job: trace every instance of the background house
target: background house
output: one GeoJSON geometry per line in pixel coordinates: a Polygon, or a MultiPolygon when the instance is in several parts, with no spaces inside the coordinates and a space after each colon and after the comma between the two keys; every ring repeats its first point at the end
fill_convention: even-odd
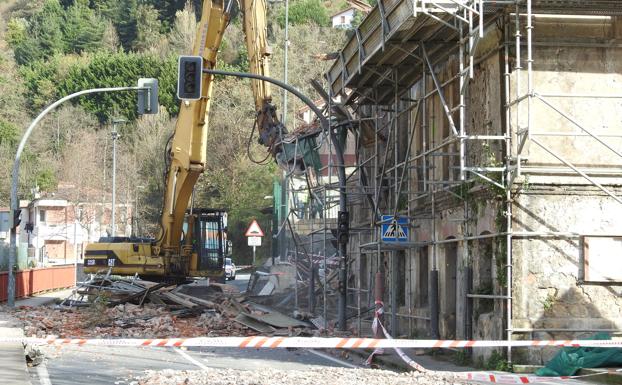
{"type": "MultiPolygon", "coordinates": [[[[88,243],[98,241],[101,236],[111,236],[111,206],[109,194],[103,194],[99,191],[81,191],[79,187],[73,185],[60,183],[56,192],[41,195],[37,192],[35,200],[21,200],[21,225],[17,228],[18,244],[18,264],[21,268],[57,264],[72,263],[77,259],[79,263],[83,258],[84,247],[88,243]]],[[[117,236],[132,236],[132,228],[134,202],[121,202],[116,205],[117,236]]],[[[5,262],[8,257],[9,231],[8,208],[0,209],[0,237],[2,241],[1,262],[5,262]]]]}
{"type": "Polygon", "coordinates": [[[346,9],[332,15],[331,14],[332,28],[348,28],[352,26],[352,22],[354,18],[356,9],[354,7],[350,7],[346,9]]]}

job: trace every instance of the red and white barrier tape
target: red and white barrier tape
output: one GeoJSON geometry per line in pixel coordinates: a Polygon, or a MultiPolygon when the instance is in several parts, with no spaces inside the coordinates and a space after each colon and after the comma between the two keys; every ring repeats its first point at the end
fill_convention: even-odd
{"type": "MultiPolygon", "coordinates": [[[[462,379],[504,384],[532,384],[539,383],[543,381],[575,379],[600,375],[603,373],[595,374],[590,374],[579,376],[567,376],[549,377],[531,376],[511,374],[501,374],[486,372],[452,372],[432,371],[425,368],[410,358],[398,347],[391,347],[405,363],[415,370],[424,373],[453,375],[462,379]]],[[[587,347],[589,341],[574,340],[574,341],[512,341],[505,345],[520,346],[565,346],[576,347],[578,346],[587,347]],[[520,345],[514,344],[516,342],[520,342],[520,345]]],[[[461,347],[484,346],[497,346],[492,344],[500,341],[461,341],[427,340],[434,345],[428,347],[461,347]],[[481,343],[490,343],[485,345],[481,343]]],[[[380,321],[379,316],[384,313],[384,305],[382,301],[376,301],[375,304],[381,306],[375,311],[372,329],[376,336],[379,326],[388,341],[395,341],[380,321]]],[[[385,353],[382,348],[376,348],[371,354],[366,361],[368,367],[372,363],[374,356],[385,353]]],[[[605,347],[622,346],[622,341],[600,340],[600,342],[609,342],[598,347],[605,347]]],[[[614,371],[619,373],[622,369],[614,371]]]]}
{"type": "Polygon", "coordinates": [[[546,382],[550,383],[551,380],[567,380],[598,376],[610,373],[620,373],[621,370],[608,370],[602,372],[576,376],[567,376],[547,377],[528,375],[506,374],[502,374],[486,372],[473,372],[455,373],[457,376],[468,380],[483,381],[494,383],[507,384],[532,384],[546,382]]]}
{"type": "Polygon", "coordinates": [[[404,339],[392,339],[320,337],[270,337],[254,336],[252,337],[206,337],[151,339],[71,339],[50,337],[44,338],[0,338],[0,343],[11,343],[20,342],[32,344],[122,346],[194,346],[217,347],[260,348],[360,348],[447,348],[476,347],[574,347],[622,347],[622,340],[551,340],[515,341],[495,340],[479,341],[457,340],[426,340],[404,339]]]}
{"type": "Polygon", "coordinates": [[[500,374],[485,372],[468,372],[466,373],[457,373],[457,377],[469,380],[491,382],[491,383],[510,384],[532,384],[544,381],[559,380],[567,380],[575,377],[546,377],[532,376],[509,374],[500,374]]]}
{"type": "MultiPolygon", "coordinates": [[[[463,379],[508,384],[526,384],[557,379],[562,380],[598,375],[592,374],[583,376],[553,377],[543,377],[508,374],[500,374],[485,372],[438,372],[428,370],[415,362],[398,348],[422,348],[439,347],[438,341],[430,340],[393,340],[384,330],[389,339],[351,338],[289,337],[207,337],[185,338],[149,339],[68,339],[51,337],[43,338],[0,338],[0,343],[20,343],[38,345],[66,345],[81,346],[85,345],[106,346],[151,347],[224,347],[253,348],[371,348],[394,348],[403,360],[416,370],[423,372],[453,375],[463,379]]],[[[549,346],[572,347],[580,346],[591,347],[622,347],[622,341],[598,340],[574,340],[570,341],[510,341],[511,346],[549,346]]],[[[508,341],[475,341],[480,344],[468,346],[483,346],[489,347],[508,346],[508,341]]],[[[463,341],[439,341],[448,342],[452,346],[467,346],[463,341]]]]}
{"type": "MultiPolygon", "coordinates": [[[[378,331],[379,320],[379,316],[384,313],[384,305],[382,301],[376,300],[374,305],[380,305],[380,307],[374,311],[374,318],[371,326],[374,336],[376,336],[378,331]]],[[[371,366],[375,355],[384,354],[384,350],[381,348],[376,348],[369,356],[365,362],[366,366],[371,366]]]]}

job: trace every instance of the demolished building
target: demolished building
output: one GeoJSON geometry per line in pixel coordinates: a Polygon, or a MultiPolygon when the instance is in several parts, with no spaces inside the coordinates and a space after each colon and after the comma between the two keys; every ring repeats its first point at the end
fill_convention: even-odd
{"type": "MultiPolygon", "coordinates": [[[[385,322],[393,336],[417,336],[448,339],[546,339],[583,338],[594,332],[621,332],[622,232],[622,179],[622,9],[617,1],[532,0],[504,1],[458,0],[382,0],[352,34],[327,74],[331,102],[352,112],[352,119],[341,127],[348,129],[356,142],[356,164],[347,185],[350,226],[347,287],[348,321],[362,333],[369,335],[378,283],[384,286],[385,322]],[[403,232],[399,240],[387,228],[390,219],[403,232]]],[[[305,234],[319,234],[306,240],[319,262],[335,256],[321,248],[335,238],[330,236],[331,221],[324,220],[305,234]]],[[[548,350],[507,350],[508,361],[538,363],[550,357],[548,350]]],[[[330,318],[337,306],[325,296],[336,291],[320,279],[319,286],[325,293],[316,300],[330,318]]],[[[318,198],[339,188],[336,178],[319,186],[311,186],[318,198]]],[[[317,275],[306,275],[313,289],[317,275]]],[[[490,351],[480,350],[475,355],[488,355],[490,351]]]]}

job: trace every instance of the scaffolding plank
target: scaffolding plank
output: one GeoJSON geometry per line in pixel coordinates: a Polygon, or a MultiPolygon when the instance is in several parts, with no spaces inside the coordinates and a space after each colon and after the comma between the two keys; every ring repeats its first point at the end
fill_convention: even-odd
{"type": "MultiPolygon", "coordinates": [[[[382,68],[400,66],[399,77],[396,82],[401,93],[409,89],[421,76],[420,61],[415,54],[421,41],[426,44],[431,62],[435,63],[437,58],[459,44],[458,32],[450,26],[456,20],[455,7],[449,7],[448,1],[435,1],[445,5],[445,10],[437,7],[415,12],[413,0],[378,0],[381,7],[377,6],[370,12],[344,46],[340,52],[340,59],[334,62],[327,74],[333,95],[342,95],[347,104],[383,104],[393,98],[394,79],[382,75],[382,68]],[[374,91],[388,89],[385,93],[380,92],[380,97],[373,98],[374,91]]],[[[622,15],[622,9],[618,0],[532,0],[532,13],[580,14],[593,15],[622,15]]],[[[510,1],[497,3],[486,3],[485,14],[491,14],[506,6],[511,12],[515,7],[510,1]]],[[[521,2],[521,10],[526,6],[521,2]]],[[[465,1],[466,6],[472,2],[465,1]]]]}

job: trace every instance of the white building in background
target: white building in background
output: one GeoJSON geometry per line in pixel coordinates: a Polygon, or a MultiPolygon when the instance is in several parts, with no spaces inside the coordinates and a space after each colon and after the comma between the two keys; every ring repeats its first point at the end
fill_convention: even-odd
{"type": "MultiPolygon", "coordinates": [[[[105,196],[106,203],[102,204],[100,191],[85,191],[79,203],[74,203],[70,197],[75,197],[77,187],[67,184],[60,184],[57,192],[42,197],[38,197],[31,201],[24,200],[20,201],[21,215],[21,223],[18,229],[18,243],[20,248],[27,251],[28,265],[42,266],[57,263],[73,262],[75,258],[82,260],[84,248],[87,243],[97,242],[101,236],[110,236],[111,206],[109,196],[105,196]]],[[[116,236],[129,237],[132,231],[133,202],[116,203],[117,217],[117,231],[116,236]]],[[[0,240],[3,233],[3,210],[0,209],[0,240]]],[[[7,208],[5,216],[9,216],[7,208]]]]}
{"type": "Polygon", "coordinates": [[[332,28],[348,28],[352,26],[352,21],[354,17],[356,9],[354,7],[350,7],[335,14],[331,16],[332,24],[332,28]]]}

